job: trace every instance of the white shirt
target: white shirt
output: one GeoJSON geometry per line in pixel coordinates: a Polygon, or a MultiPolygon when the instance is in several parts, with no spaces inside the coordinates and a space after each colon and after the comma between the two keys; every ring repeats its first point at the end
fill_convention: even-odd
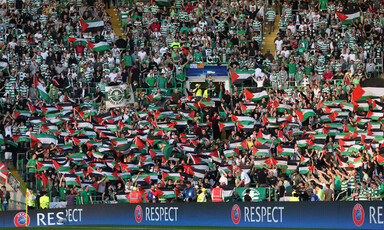
{"type": "Polygon", "coordinates": [[[143,60],[146,55],[146,54],[145,50],[144,52],[139,51],[138,54],[140,61],[143,60]]]}
{"type": "Polygon", "coordinates": [[[222,174],[219,180],[219,183],[221,184],[225,183],[223,184],[228,185],[228,181],[226,177],[223,175],[222,174]]]}
{"type": "Polygon", "coordinates": [[[249,184],[251,181],[250,176],[249,178],[248,174],[243,171],[241,174],[241,178],[240,176],[241,180],[245,183],[243,184],[249,184]]]}
{"type": "Polygon", "coordinates": [[[116,77],[117,77],[117,73],[110,72],[112,73],[109,74],[110,82],[113,82],[116,77]]]}
{"type": "Polygon", "coordinates": [[[282,50],[282,46],[283,42],[282,40],[277,40],[275,41],[276,47],[276,48],[279,52],[280,51],[282,50]]]}

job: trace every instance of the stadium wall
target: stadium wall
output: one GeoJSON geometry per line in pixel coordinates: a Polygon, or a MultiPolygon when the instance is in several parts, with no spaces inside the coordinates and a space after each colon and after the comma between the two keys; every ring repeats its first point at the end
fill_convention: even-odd
{"type": "MultiPolygon", "coordinates": [[[[237,226],[248,227],[279,227],[302,228],[329,228],[384,229],[384,215],[383,202],[286,202],[258,202],[256,203],[179,203],[157,204],[128,204],[102,205],[82,205],[64,209],[32,210],[28,213],[29,219],[28,226],[82,225],[161,225],[184,226],[222,226],[233,227],[237,226]]],[[[26,212],[9,211],[0,213],[0,227],[25,226],[26,212]]]]}

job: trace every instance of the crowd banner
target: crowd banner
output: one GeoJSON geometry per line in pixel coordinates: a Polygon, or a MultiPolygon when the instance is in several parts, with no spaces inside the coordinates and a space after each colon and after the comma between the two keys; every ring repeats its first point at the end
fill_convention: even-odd
{"type": "Polygon", "coordinates": [[[382,202],[371,202],[364,202],[251,202],[247,203],[239,202],[213,203],[177,203],[155,204],[131,204],[127,203],[111,205],[82,205],[63,209],[31,210],[28,215],[24,212],[11,211],[1,212],[0,227],[26,226],[86,225],[154,225],[187,226],[264,227],[316,228],[380,229],[384,229],[384,211],[382,202]]]}
{"type": "Polygon", "coordinates": [[[125,84],[121,84],[123,85],[113,86],[107,86],[105,87],[106,97],[106,106],[107,108],[122,107],[126,106],[126,91],[127,85],[125,84]]]}
{"type": "Polygon", "coordinates": [[[266,199],[267,197],[267,188],[263,187],[257,188],[252,188],[238,187],[240,188],[236,188],[236,190],[243,201],[244,196],[245,196],[248,189],[250,190],[250,194],[249,194],[253,201],[262,201],[266,199]]]}

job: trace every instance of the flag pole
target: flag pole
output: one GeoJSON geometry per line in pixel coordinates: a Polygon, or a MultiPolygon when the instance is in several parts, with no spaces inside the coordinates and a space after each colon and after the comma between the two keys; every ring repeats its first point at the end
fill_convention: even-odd
{"type": "Polygon", "coordinates": [[[30,197],[29,199],[30,193],[28,187],[26,190],[26,196],[25,200],[26,208],[26,220],[25,227],[28,227],[28,223],[29,219],[28,214],[28,204],[30,197]]]}

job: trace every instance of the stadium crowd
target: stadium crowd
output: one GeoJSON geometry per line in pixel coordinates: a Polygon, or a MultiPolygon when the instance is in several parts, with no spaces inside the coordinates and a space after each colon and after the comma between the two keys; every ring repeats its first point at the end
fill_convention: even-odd
{"type": "MultiPolygon", "coordinates": [[[[124,34],[123,38],[116,37],[104,3],[97,1],[37,1],[3,1],[0,12],[1,84],[1,123],[2,141],[5,147],[5,166],[25,168],[25,178],[34,198],[47,195],[52,202],[67,201],[68,205],[96,203],[135,202],[204,202],[278,200],[328,201],[333,200],[381,200],[384,193],[382,143],[382,97],[373,97],[357,100],[364,84],[379,88],[384,86],[379,78],[382,73],[383,5],[375,1],[187,1],[175,0],[162,7],[163,1],[150,2],[132,1],[116,2],[124,34]],[[193,84],[187,89],[185,70],[199,65],[228,66],[231,89],[208,75],[204,84],[193,84]],[[128,106],[110,109],[106,107],[106,86],[118,86],[126,83],[131,86],[133,93],[128,106]],[[278,33],[275,42],[276,52],[261,52],[263,33],[278,33]],[[344,23],[336,13],[357,12],[360,16],[344,23]],[[278,29],[274,30],[274,21],[278,19],[278,29]],[[99,51],[98,43],[108,47],[99,51]],[[242,72],[254,72],[243,78],[242,72]],[[92,27],[90,19],[100,27],[92,27]]],[[[43,209],[49,206],[44,198],[43,209]]],[[[32,200],[28,206],[37,207],[32,200]]]]}

